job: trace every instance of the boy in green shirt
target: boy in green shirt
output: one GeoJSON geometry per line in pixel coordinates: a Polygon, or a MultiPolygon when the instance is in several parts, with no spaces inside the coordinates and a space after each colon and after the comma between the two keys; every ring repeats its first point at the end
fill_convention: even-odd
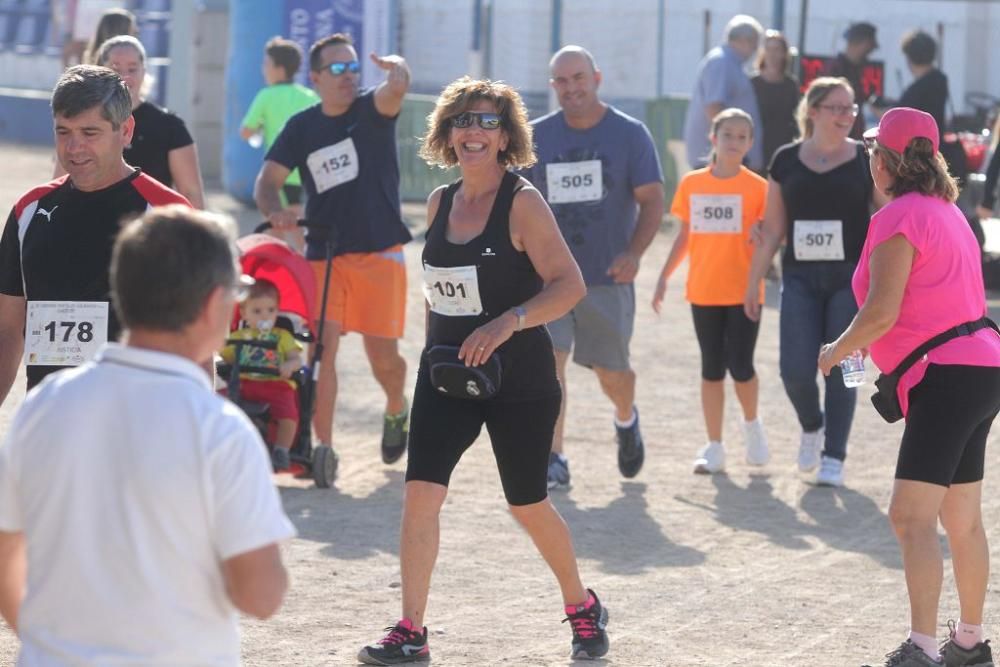
{"type": "MultiPolygon", "coordinates": [[[[302,51],[296,42],[276,36],[267,42],[261,70],[268,87],[258,92],[241,123],[241,137],[246,140],[259,145],[261,131],[265,150],[271,146],[289,118],[299,112],[319,102],[319,98],[314,91],[294,82],[294,77],[300,67],[303,57],[302,51]]],[[[297,208],[301,215],[302,189],[298,170],[292,170],[283,188],[283,195],[286,200],[285,204],[297,208]]]]}

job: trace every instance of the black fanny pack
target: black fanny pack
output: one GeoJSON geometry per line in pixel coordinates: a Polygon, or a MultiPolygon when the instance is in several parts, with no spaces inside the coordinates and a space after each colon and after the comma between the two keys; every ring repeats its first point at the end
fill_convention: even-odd
{"type": "Polygon", "coordinates": [[[1000,327],[988,317],[983,318],[954,327],[932,338],[917,348],[909,355],[890,373],[881,373],[875,383],[877,392],[871,396],[872,404],[883,419],[889,423],[895,423],[904,417],[899,402],[897,388],[901,376],[929,351],[955,338],[970,335],[982,329],[989,327],[1000,333],[1000,327]]]}
{"type": "Polygon", "coordinates": [[[494,397],[500,389],[502,376],[502,366],[498,355],[495,351],[482,366],[468,366],[458,358],[460,347],[447,345],[435,345],[426,352],[431,383],[439,391],[450,397],[477,400],[484,400],[494,397]]]}

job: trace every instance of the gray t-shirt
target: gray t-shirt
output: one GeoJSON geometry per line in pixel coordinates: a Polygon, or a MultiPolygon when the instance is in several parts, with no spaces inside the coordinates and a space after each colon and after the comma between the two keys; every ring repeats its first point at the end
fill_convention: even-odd
{"type": "Polygon", "coordinates": [[[523,173],[539,190],[549,204],[588,286],[613,284],[613,279],[606,274],[615,257],[627,249],[637,223],[638,207],[633,194],[635,188],[664,179],[653,139],[643,123],[608,105],[605,116],[592,128],[579,131],[568,126],[560,109],[532,122],[538,163],[523,173]]]}
{"type": "Polygon", "coordinates": [[[737,52],[727,45],[712,48],[700,63],[685,122],[684,133],[688,162],[694,168],[706,166],[711,147],[709,138],[710,122],[705,113],[705,107],[711,104],[720,104],[724,108],[736,107],[748,113],[754,120],[755,140],[747,157],[747,166],[759,172],[764,167],[761,117],[752,82],[743,69],[743,64],[737,52]]]}

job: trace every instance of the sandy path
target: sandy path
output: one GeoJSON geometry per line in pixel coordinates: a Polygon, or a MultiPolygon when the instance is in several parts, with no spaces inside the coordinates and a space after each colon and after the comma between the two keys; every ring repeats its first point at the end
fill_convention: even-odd
{"type": "MultiPolygon", "coordinates": [[[[568,445],[574,488],[554,499],[572,529],[586,584],[596,588],[610,609],[612,646],[607,665],[844,667],[871,660],[893,647],[871,641],[872,630],[902,637],[908,626],[900,558],[885,516],[900,426],[884,425],[868,404],[869,387],[861,391],[847,466],[847,489],[818,489],[804,483],[793,469],[799,431],[777,373],[777,314],[772,305],[765,313],[756,359],[762,390],[762,413],[772,446],[772,464],[752,473],[742,461],[737,403],[729,392],[726,428],[730,457],[729,474],[710,478],[691,475],[689,462],[704,439],[698,392],[698,352],[679,274],[672,285],[660,319],[648,307],[655,275],[668,251],[673,234],[663,233],[648,252],[638,283],[639,308],[633,352],[639,374],[638,399],[648,451],[646,466],[635,481],[622,481],[616,469],[610,410],[591,373],[571,368],[568,445]]],[[[326,491],[283,480],[283,500],[300,533],[285,549],[294,584],[283,611],[269,623],[244,622],[244,655],[247,665],[352,665],[358,647],[376,638],[399,615],[397,540],[403,465],[382,466],[377,452],[382,397],[365,364],[359,338],[350,336],[343,344],[338,365],[343,389],[335,431],[343,462],[337,488],[326,491]]],[[[435,665],[568,665],[569,634],[555,582],[529,542],[507,513],[488,443],[483,439],[472,448],[456,472],[443,516],[441,551],[428,611],[435,665]]],[[[46,152],[0,145],[11,175],[0,185],[0,203],[6,210],[22,190],[44,179],[50,166],[46,152]]],[[[411,284],[405,353],[414,375],[423,321],[418,276],[420,243],[406,248],[411,284]]],[[[987,477],[986,525],[992,531],[1000,518],[1000,499],[991,494],[995,472],[987,477]]],[[[0,628],[0,664],[11,664],[17,647],[13,635],[0,628]]],[[[941,620],[957,614],[954,586],[948,576],[941,620]]],[[[1000,605],[991,590],[987,613],[988,629],[995,629],[1000,605]]],[[[0,430],[8,425],[16,395],[0,412],[0,430]]],[[[234,206],[221,196],[216,205],[234,206]]]]}

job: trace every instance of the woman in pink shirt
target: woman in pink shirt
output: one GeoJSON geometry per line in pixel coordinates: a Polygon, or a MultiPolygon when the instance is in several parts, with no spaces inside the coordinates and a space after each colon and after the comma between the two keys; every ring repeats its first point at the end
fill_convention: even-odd
{"type": "Polygon", "coordinates": [[[854,350],[869,349],[874,363],[887,374],[895,370],[915,349],[942,333],[953,331],[952,338],[929,351],[900,376],[895,397],[907,422],[899,452],[889,516],[901,548],[910,602],[911,628],[908,640],[886,657],[886,666],[907,667],[993,665],[990,647],[982,638],[982,618],[989,568],[989,553],[981,516],[981,494],[986,438],[1000,407],[1000,337],[985,321],[986,307],[978,244],[965,218],[954,203],[958,191],[938,150],[939,132],[932,116],[912,108],[896,108],[885,113],[878,127],[865,134],[875,187],[892,200],[873,216],[852,285],[861,310],[840,338],[820,349],[819,368],[826,374],[854,350]],[[935,632],[944,565],[936,531],[939,516],[949,541],[961,609],[960,621],[939,653],[935,632]]]}

